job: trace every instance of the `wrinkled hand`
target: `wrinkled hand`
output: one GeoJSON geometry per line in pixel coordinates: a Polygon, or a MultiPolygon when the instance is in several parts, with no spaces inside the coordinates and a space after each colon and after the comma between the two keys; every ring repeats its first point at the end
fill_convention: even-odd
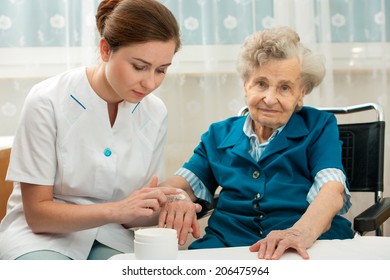
{"type": "Polygon", "coordinates": [[[198,222],[196,214],[200,212],[202,208],[200,205],[193,202],[191,200],[184,192],[178,196],[185,196],[181,199],[168,199],[167,203],[163,207],[160,212],[158,224],[158,227],[163,227],[172,228],[177,230],[179,243],[180,245],[184,245],[187,240],[188,234],[191,232],[194,238],[200,238],[200,231],[198,222]]]}
{"type": "Polygon", "coordinates": [[[312,240],[308,233],[291,228],[286,230],[278,230],[272,231],[268,234],[266,238],[260,240],[254,244],[249,248],[251,252],[258,252],[258,258],[261,259],[275,260],[279,259],[284,253],[287,249],[292,248],[296,250],[300,256],[304,259],[309,259],[309,256],[307,252],[307,249],[312,246],[315,240],[312,240]]]}

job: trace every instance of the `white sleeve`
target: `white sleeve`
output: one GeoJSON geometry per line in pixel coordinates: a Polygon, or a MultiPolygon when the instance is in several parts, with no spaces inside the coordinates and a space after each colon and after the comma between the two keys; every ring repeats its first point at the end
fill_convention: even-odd
{"type": "Polygon", "coordinates": [[[53,185],[54,183],[57,165],[56,150],[56,127],[53,104],[48,98],[38,93],[39,87],[33,87],[25,101],[19,124],[12,147],[10,163],[7,175],[7,180],[45,185],[53,185]]]}

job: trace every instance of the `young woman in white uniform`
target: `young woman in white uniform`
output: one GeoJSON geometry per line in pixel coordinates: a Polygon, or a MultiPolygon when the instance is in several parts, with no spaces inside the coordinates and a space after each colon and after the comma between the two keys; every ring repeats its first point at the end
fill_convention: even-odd
{"type": "Polygon", "coordinates": [[[178,25],[172,13],[156,0],[107,0],[100,3],[96,17],[98,29],[101,35],[99,46],[101,62],[94,67],[74,69],[48,79],[34,86],[27,97],[13,145],[7,179],[16,183],[9,201],[7,213],[0,226],[0,259],[106,259],[117,253],[133,251],[133,232],[127,228],[149,225],[155,223],[158,212],[167,201],[167,195],[177,194],[177,190],[172,188],[157,188],[157,176],[162,176],[163,166],[163,148],[167,127],[167,110],[162,101],[150,93],[161,84],[174,55],[180,47],[180,38],[178,25]]]}

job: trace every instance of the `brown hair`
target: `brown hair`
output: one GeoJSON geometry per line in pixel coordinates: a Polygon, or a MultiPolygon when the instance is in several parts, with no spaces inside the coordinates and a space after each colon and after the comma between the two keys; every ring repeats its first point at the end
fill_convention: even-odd
{"type": "Polygon", "coordinates": [[[133,44],[143,43],[151,41],[161,41],[166,42],[174,39],[176,45],[175,52],[177,52],[181,46],[180,33],[177,21],[169,9],[156,0],[104,0],[99,4],[96,16],[96,22],[98,30],[101,36],[105,38],[111,49],[114,53],[119,48],[133,44]]]}

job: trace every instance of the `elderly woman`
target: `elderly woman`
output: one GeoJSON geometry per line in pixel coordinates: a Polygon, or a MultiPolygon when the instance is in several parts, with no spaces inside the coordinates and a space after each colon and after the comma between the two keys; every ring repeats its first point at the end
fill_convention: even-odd
{"type": "Polygon", "coordinates": [[[160,185],[182,188],[188,195],[187,200],[169,203],[160,214],[160,225],[178,229],[181,243],[185,242],[188,231],[198,238],[199,231],[195,213],[200,208],[198,203],[204,207],[210,204],[217,188],[221,187],[218,203],[208,222],[205,235],[190,245],[192,249],[235,246],[250,246],[250,251],[258,251],[258,258],[279,259],[288,248],[293,248],[305,259],[309,258],[307,250],[318,239],[345,239],[353,237],[351,223],[341,215],[350,207],[348,187],[341,160],[341,150],[336,119],[333,115],[310,107],[303,106],[303,98],[322,82],[325,72],[322,57],[314,54],[301,43],[298,34],[290,28],[282,27],[255,33],[244,42],[238,61],[238,71],[244,81],[245,98],[250,113],[246,116],[233,117],[211,125],[209,129],[202,137],[192,156],[176,174],[160,185]]]}

